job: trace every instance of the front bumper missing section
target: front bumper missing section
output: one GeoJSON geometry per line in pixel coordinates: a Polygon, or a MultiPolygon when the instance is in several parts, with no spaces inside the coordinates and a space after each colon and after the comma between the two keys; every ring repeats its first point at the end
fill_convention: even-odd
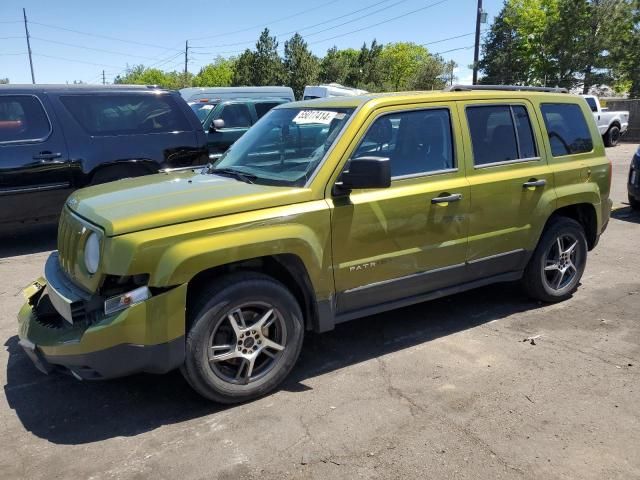
{"type": "Polygon", "coordinates": [[[48,294],[47,289],[48,282],[44,277],[26,287],[23,293],[28,300],[18,314],[20,345],[37,368],[45,374],[57,370],[66,370],[79,379],[103,379],[119,377],[139,372],[156,373],[165,373],[180,366],[184,362],[185,346],[184,339],[185,327],[186,284],[170,289],[112,315],[99,317],[92,322],[80,322],[71,324],[55,311],[41,312],[43,301],[48,294]]]}

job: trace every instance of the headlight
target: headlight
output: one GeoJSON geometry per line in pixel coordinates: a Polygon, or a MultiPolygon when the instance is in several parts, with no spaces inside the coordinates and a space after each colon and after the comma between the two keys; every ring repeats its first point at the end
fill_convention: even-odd
{"type": "Polygon", "coordinates": [[[86,270],[91,274],[95,274],[97,272],[100,260],[100,237],[98,233],[92,232],[88,237],[85,244],[84,253],[84,261],[86,270]]]}

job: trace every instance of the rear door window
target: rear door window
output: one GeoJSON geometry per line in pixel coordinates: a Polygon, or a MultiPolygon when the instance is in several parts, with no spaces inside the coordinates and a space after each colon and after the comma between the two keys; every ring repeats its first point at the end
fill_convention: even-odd
{"type": "Polygon", "coordinates": [[[0,96],[0,143],[11,142],[23,142],[43,140],[49,135],[51,128],[48,118],[41,103],[36,97],[29,95],[9,95],[5,96],[0,96]]]}
{"type": "Polygon", "coordinates": [[[537,151],[530,120],[527,110],[524,106],[516,105],[481,105],[467,107],[466,112],[472,143],[474,163],[477,166],[506,162],[522,159],[537,158],[537,151]]]}
{"type": "Polygon", "coordinates": [[[549,103],[540,105],[547,132],[553,157],[590,152],[593,148],[593,143],[590,132],[581,108],[576,104],[553,104],[549,103]]]}
{"type": "Polygon", "coordinates": [[[247,128],[251,126],[252,122],[251,115],[248,106],[245,104],[228,104],[223,107],[220,117],[224,122],[224,128],[247,128]]]}
{"type": "Polygon", "coordinates": [[[62,103],[80,125],[91,135],[98,136],[148,134],[191,130],[187,120],[173,99],[168,95],[151,95],[119,94],[117,95],[69,95],[60,97],[62,103]]]}

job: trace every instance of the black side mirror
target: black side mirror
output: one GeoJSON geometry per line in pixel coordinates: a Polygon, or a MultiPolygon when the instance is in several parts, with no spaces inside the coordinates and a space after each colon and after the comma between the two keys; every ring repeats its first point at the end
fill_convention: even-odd
{"type": "Polygon", "coordinates": [[[209,129],[211,131],[209,132],[214,132],[225,127],[225,123],[223,119],[214,119],[209,129]]]}
{"type": "Polygon", "coordinates": [[[388,188],[391,184],[390,160],[386,157],[367,156],[355,158],[349,162],[348,169],[343,172],[339,179],[337,185],[342,191],[356,189],[381,188],[388,188]]]}

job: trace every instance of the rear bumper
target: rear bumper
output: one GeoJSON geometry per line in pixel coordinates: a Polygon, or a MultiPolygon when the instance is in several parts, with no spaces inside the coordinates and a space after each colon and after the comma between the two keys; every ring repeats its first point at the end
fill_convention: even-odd
{"type": "MultiPolygon", "coordinates": [[[[37,368],[46,373],[55,370],[67,370],[80,379],[98,379],[119,377],[139,372],[165,373],[181,365],[184,359],[184,352],[186,285],[182,285],[155,295],[145,301],[109,316],[95,314],[82,321],[71,323],[66,320],[53,308],[48,298],[47,278],[41,278],[23,290],[27,301],[20,311],[18,317],[20,344],[37,368]]],[[[92,297],[89,301],[97,300],[92,297]]]]}

